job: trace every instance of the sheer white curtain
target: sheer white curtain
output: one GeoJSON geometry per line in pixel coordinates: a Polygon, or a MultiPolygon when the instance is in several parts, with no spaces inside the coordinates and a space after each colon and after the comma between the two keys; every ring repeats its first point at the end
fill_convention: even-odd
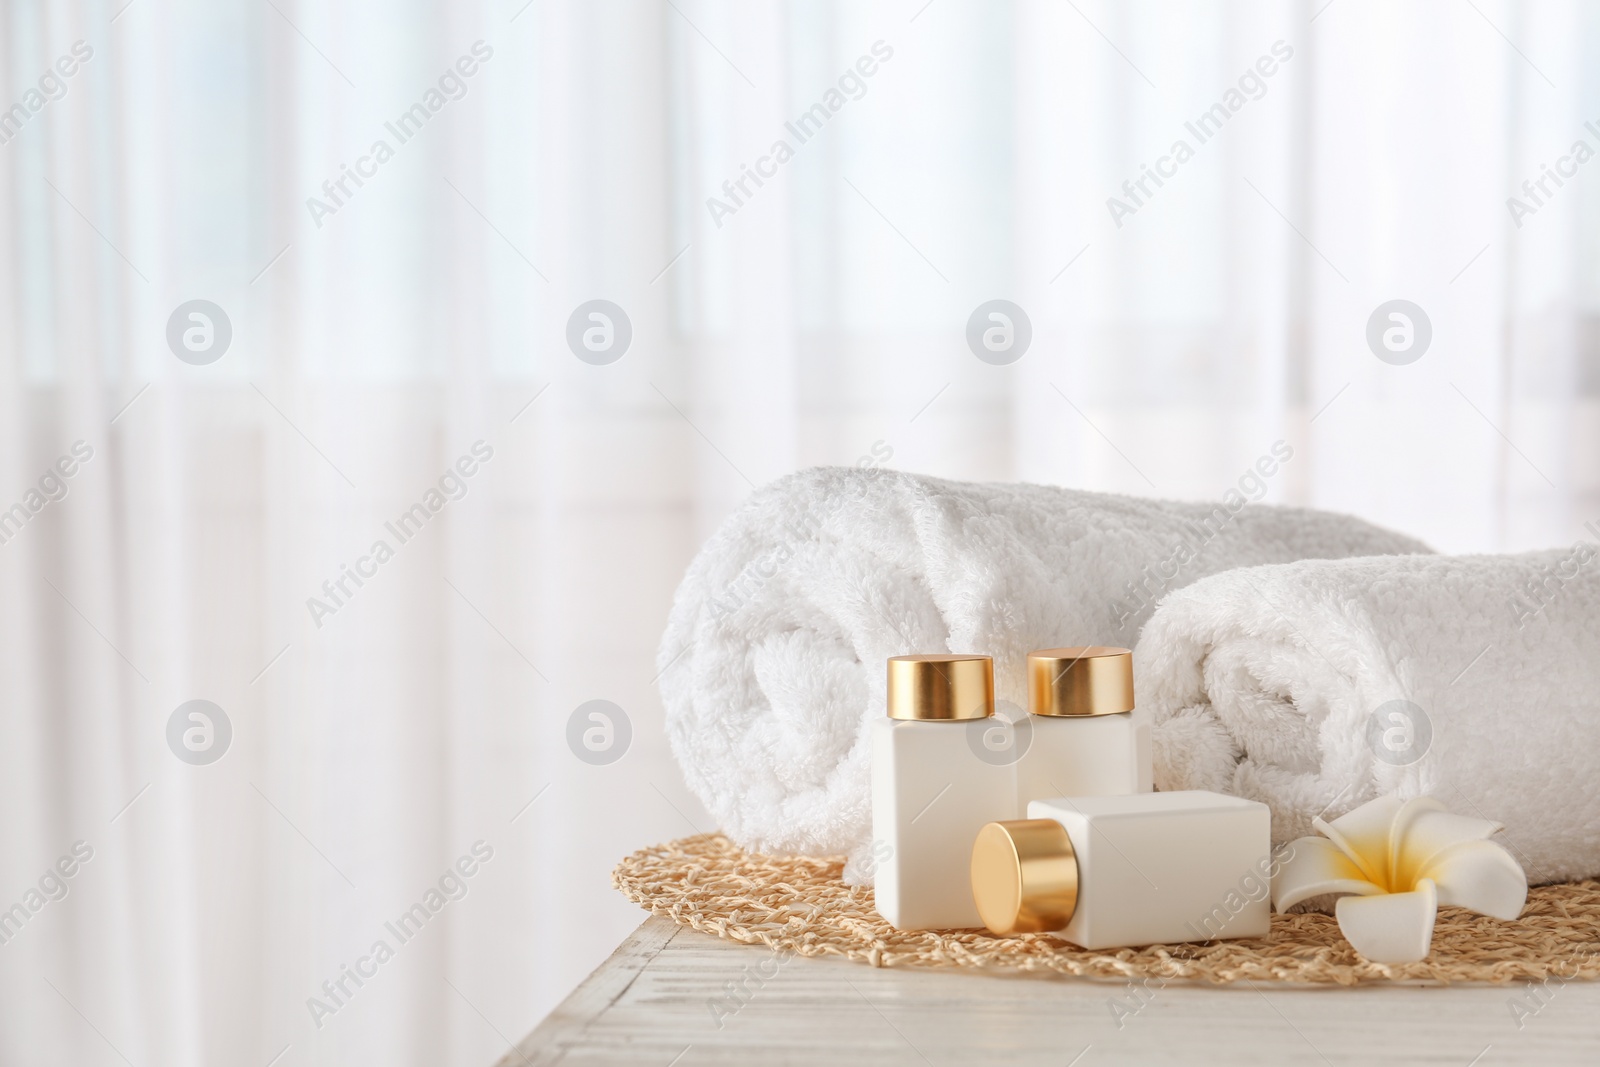
{"type": "Polygon", "coordinates": [[[1600,515],[1600,363],[1594,344],[1596,198],[1586,170],[1524,193],[1591,132],[1596,16],[1576,3],[933,4],[310,3],[116,1],[3,9],[0,120],[0,508],[22,505],[0,545],[0,908],[24,909],[0,930],[0,1060],[33,1063],[490,1063],[549,1010],[641,917],[608,889],[608,868],[630,848],[711,827],[672,766],[661,731],[653,647],[681,570],[706,533],[755,485],[813,463],[879,463],[963,478],[1021,478],[1138,494],[1219,498],[1280,438],[1295,450],[1265,498],[1352,511],[1462,552],[1569,542],[1600,515]],[[1008,366],[979,361],[964,337],[974,308],[999,298],[1026,310],[1032,345],[1008,366]],[[191,299],[223,308],[233,340],[215,363],[182,362],[167,344],[168,318],[191,299]],[[1368,347],[1368,318],[1397,298],[1424,309],[1433,337],[1421,359],[1393,366],[1368,347]],[[592,299],[622,307],[633,336],[615,363],[581,360],[567,344],[568,317],[592,299]],[[167,739],[174,711],[197,698],[223,708],[233,734],[221,760],[191,765],[167,739]],[[632,735],[625,756],[602,764],[581,740],[591,699],[621,707],[632,735]],[[419,901],[430,918],[404,942],[389,927],[419,901]],[[421,502],[428,519],[403,541],[388,526],[421,502]],[[1538,208],[1514,221],[1508,196],[1538,208]]]}

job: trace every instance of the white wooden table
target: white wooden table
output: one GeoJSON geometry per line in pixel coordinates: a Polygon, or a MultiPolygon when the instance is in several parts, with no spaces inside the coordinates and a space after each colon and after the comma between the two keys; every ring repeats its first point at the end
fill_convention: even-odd
{"type": "Polygon", "coordinates": [[[1136,997],[1124,983],[1058,978],[1002,977],[946,971],[878,969],[839,959],[778,959],[764,948],[737,945],[651,917],[499,1065],[595,1064],[696,1065],[987,1064],[1095,1067],[1104,1064],[1430,1064],[1483,1067],[1499,1064],[1600,1064],[1600,983],[1549,984],[1539,1011],[1523,987],[1430,987],[1296,988],[1258,983],[1225,988],[1171,984],[1136,997]],[[1509,1001],[1529,1005],[1520,1027],[1509,1001]],[[743,983],[742,1002],[730,998],[728,983],[743,983]]]}

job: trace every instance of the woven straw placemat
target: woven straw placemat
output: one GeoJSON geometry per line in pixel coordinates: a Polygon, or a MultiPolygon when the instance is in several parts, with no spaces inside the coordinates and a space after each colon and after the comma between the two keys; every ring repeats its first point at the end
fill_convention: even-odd
{"type": "Polygon", "coordinates": [[[1507,982],[1600,978],[1600,881],[1533,887],[1520,920],[1507,922],[1448,907],[1440,908],[1429,958],[1416,964],[1382,965],[1364,960],[1345,942],[1331,914],[1273,914],[1270,937],[1099,952],[1083,950],[1047,934],[994,937],[982,932],[901,932],[876,915],[871,889],[844,885],[841,860],[744,853],[719,833],[686,838],[638,851],[624,859],[613,872],[613,885],[650,912],[728,940],[806,956],[835,955],[881,967],[955,967],[988,972],[1052,974],[1117,979],[1180,979],[1222,984],[1247,980],[1346,985],[1380,982],[1507,982]]]}

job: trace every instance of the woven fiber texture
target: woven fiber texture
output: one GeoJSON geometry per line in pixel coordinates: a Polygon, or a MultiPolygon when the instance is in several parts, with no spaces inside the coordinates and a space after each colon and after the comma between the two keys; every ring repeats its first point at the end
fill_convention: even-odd
{"type": "Polygon", "coordinates": [[[1364,960],[1344,941],[1333,916],[1316,913],[1273,915],[1270,937],[1092,952],[1043,934],[999,938],[980,932],[901,932],[876,915],[871,890],[842,883],[843,860],[744,853],[719,833],[685,838],[628,855],[613,871],[613,885],[652,913],[724,939],[809,956],[835,955],[881,967],[957,967],[990,972],[1052,974],[1106,978],[1185,980],[1222,984],[1251,980],[1350,986],[1378,982],[1509,982],[1600,978],[1600,881],[1533,887],[1520,920],[1507,922],[1448,907],[1440,908],[1429,958],[1416,964],[1382,965],[1364,960]]]}

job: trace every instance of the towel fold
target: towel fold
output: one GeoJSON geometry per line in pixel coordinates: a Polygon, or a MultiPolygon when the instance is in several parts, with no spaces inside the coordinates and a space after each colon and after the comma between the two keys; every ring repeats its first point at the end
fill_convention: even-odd
{"type": "Polygon", "coordinates": [[[692,562],[676,596],[658,656],[668,738],[690,788],[735,842],[749,849],[810,854],[852,854],[846,877],[863,880],[870,833],[869,724],[884,713],[886,657],[905,653],[976,652],[995,656],[997,698],[1024,704],[1024,659],[1030,649],[1077,644],[1131,644],[1162,592],[1232,566],[1298,559],[1428,551],[1420,543],[1349,517],[1300,509],[1252,505],[1234,491],[1219,505],[1157,501],[1026,484],[968,484],[884,470],[817,467],[761,488],[714,534],[692,562]]]}
{"type": "Polygon", "coordinates": [[[1137,698],[1154,720],[1155,784],[1162,789],[1211,789],[1265,802],[1272,810],[1275,843],[1312,833],[1312,817],[1333,818],[1383,793],[1434,796],[1455,812],[1504,823],[1503,842],[1535,883],[1600,875],[1600,546],[1583,541],[1569,549],[1501,556],[1411,556],[1311,561],[1240,569],[1202,579],[1166,598],[1144,628],[1134,659],[1137,698]]]}

